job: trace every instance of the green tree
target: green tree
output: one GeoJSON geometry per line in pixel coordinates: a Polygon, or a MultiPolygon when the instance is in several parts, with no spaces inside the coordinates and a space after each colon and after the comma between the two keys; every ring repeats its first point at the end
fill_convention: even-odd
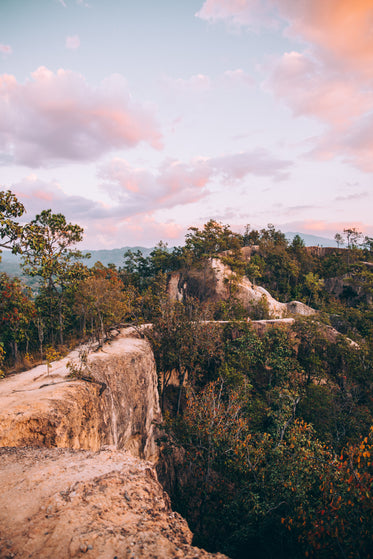
{"type": "Polygon", "coordinates": [[[209,258],[222,252],[223,251],[236,249],[242,247],[242,238],[239,234],[232,232],[228,225],[224,225],[214,220],[210,220],[200,229],[196,227],[190,227],[186,236],[185,247],[185,251],[191,253],[196,260],[209,258]]]}
{"type": "Polygon", "coordinates": [[[319,275],[312,273],[314,272],[310,272],[306,274],[304,280],[305,286],[307,289],[309,294],[308,301],[309,306],[312,301],[317,304],[319,293],[321,292],[323,285],[323,280],[320,280],[319,275]]]}
{"type": "Polygon", "coordinates": [[[55,325],[53,316],[57,306],[57,326],[59,333],[59,341],[63,345],[64,335],[64,307],[65,297],[69,290],[86,272],[85,266],[77,260],[83,258],[82,253],[70,248],[82,240],[83,230],[80,226],[67,223],[66,218],[61,214],[53,214],[51,210],[44,210],[25,226],[22,233],[22,249],[24,270],[28,275],[40,278],[44,295],[48,302],[51,327],[55,325]]]}
{"type": "MultiPolygon", "coordinates": [[[[5,191],[0,190],[0,248],[10,249],[14,252],[19,252],[19,242],[22,232],[22,228],[16,219],[24,215],[25,209],[22,203],[18,201],[17,197],[9,190],[5,191]]],[[[0,261],[1,259],[1,249],[0,251],[0,261]]]]}
{"type": "Polygon", "coordinates": [[[294,237],[292,242],[291,245],[292,250],[297,253],[298,252],[305,247],[305,244],[303,240],[298,233],[294,237]]]}
{"type": "Polygon", "coordinates": [[[0,276],[0,333],[2,341],[10,346],[15,364],[20,361],[19,348],[21,343],[25,343],[25,351],[28,352],[28,345],[30,338],[32,321],[36,313],[35,305],[31,299],[31,294],[30,289],[23,285],[18,278],[10,278],[4,272],[0,276]]]}
{"type": "Polygon", "coordinates": [[[110,328],[117,326],[124,322],[131,313],[132,305],[132,293],[129,289],[125,289],[118,273],[114,270],[106,268],[97,262],[88,276],[78,285],[75,296],[75,303],[74,308],[76,313],[82,320],[82,330],[84,335],[88,329],[101,346],[108,337],[110,328]]]}
{"type": "Polygon", "coordinates": [[[176,414],[180,411],[182,393],[187,379],[190,385],[194,385],[200,381],[199,374],[203,374],[204,379],[215,373],[222,357],[220,326],[203,321],[204,317],[203,311],[196,300],[190,299],[184,303],[178,302],[171,304],[167,301],[161,302],[160,313],[154,318],[152,326],[145,331],[145,335],[150,342],[155,356],[160,381],[162,408],[164,410],[166,390],[173,372],[178,376],[178,395],[176,407],[176,414]]]}

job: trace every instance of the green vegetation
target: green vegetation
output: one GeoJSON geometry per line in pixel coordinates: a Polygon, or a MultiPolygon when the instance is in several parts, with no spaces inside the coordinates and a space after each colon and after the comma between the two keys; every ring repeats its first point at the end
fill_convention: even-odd
{"type": "MultiPolygon", "coordinates": [[[[373,240],[350,228],[336,235],[338,249],[306,248],[298,236],[289,244],[283,234],[271,225],[259,231],[247,228],[243,235],[232,232],[229,227],[210,220],[202,229],[190,228],[184,246],[171,249],[161,242],[146,256],[139,251],[126,251],[122,268],[97,264],[89,269],[74,248],[84,235],[81,227],[66,222],[64,216],[46,210],[24,227],[17,222],[25,210],[11,192],[0,192],[0,246],[21,255],[25,273],[39,279],[31,291],[18,279],[0,274],[0,376],[45,359],[47,366],[70,345],[82,340],[103,344],[113,328],[125,323],[143,326],[138,331],[148,339],[155,354],[166,434],[160,448],[169,461],[175,446],[183,448],[184,461],[177,469],[171,492],[173,506],[187,518],[198,545],[227,553],[231,558],[373,557],[373,394],[373,240]],[[248,320],[248,312],[236,297],[238,283],[244,276],[265,288],[281,302],[296,300],[312,305],[319,312],[311,318],[299,318],[291,324],[260,325],[248,320]],[[215,296],[215,278],[209,262],[218,257],[235,272],[226,282],[228,297],[223,301],[215,296]],[[168,291],[172,275],[179,300],[170,300],[168,291]]],[[[252,320],[268,315],[264,298],[251,312],[252,320]]],[[[85,356],[79,364],[70,364],[73,377],[87,373],[85,356]]]]}

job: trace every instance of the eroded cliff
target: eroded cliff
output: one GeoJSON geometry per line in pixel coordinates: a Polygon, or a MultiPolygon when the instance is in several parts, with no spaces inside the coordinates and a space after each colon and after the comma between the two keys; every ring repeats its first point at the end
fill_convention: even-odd
{"type": "Polygon", "coordinates": [[[274,319],[281,319],[291,315],[310,316],[316,314],[315,310],[301,302],[297,301],[293,301],[286,303],[279,302],[264,288],[253,284],[247,277],[238,277],[228,266],[224,264],[220,258],[212,258],[203,273],[191,274],[185,277],[181,272],[173,272],[170,276],[168,284],[168,292],[169,296],[172,301],[182,301],[186,294],[190,294],[195,295],[198,290],[195,284],[208,283],[208,288],[203,288],[204,296],[211,300],[226,300],[230,298],[233,285],[234,296],[248,312],[254,306],[264,301],[269,313],[270,317],[274,319]]]}
{"type": "Polygon", "coordinates": [[[79,362],[78,352],[72,352],[68,357],[52,364],[51,370],[48,375],[46,366],[42,365],[24,373],[2,380],[0,388],[0,446],[16,446],[35,445],[51,447],[62,447],[98,450],[103,445],[113,445],[121,449],[128,449],[136,456],[148,459],[156,459],[157,449],[154,440],[154,423],[160,422],[160,412],[157,388],[157,378],[153,355],[146,341],[135,336],[132,329],[124,331],[114,340],[99,351],[88,356],[86,375],[95,379],[98,383],[71,379],[67,362],[79,362]],[[102,382],[107,386],[102,392],[102,382]]]}
{"type": "Polygon", "coordinates": [[[156,425],[161,420],[154,359],[149,345],[130,328],[121,332],[116,339],[98,352],[89,354],[83,375],[89,380],[72,380],[67,362],[79,363],[79,353],[75,352],[53,364],[48,375],[45,365],[0,381],[0,518],[0,558],[64,559],[85,554],[89,557],[107,559],[220,557],[191,546],[192,535],[185,520],[171,510],[169,499],[157,479],[155,464],[157,458],[156,425]]]}
{"type": "Polygon", "coordinates": [[[134,457],[130,453],[109,449],[94,452],[63,449],[3,448],[0,452],[0,558],[66,559],[72,557],[81,557],[106,559],[173,558],[225,558],[221,554],[213,555],[191,545],[192,535],[185,520],[171,510],[169,498],[160,485],[152,464],[134,457]]]}

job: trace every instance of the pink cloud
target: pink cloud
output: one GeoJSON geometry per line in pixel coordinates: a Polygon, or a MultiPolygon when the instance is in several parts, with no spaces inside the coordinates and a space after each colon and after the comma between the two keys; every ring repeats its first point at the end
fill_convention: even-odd
{"type": "Polygon", "coordinates": [[[166,239],[171,242],[174,241],[180,241],[184,234],[184,227],[175,222],[159,222],[151,216],[146,216],[140,220],[134,217],[129,218],[120,224],[120,229],[124,230],[125,229],[129,231],[133,240],[137,242],[144,242],[149,245],[154,244],[154,239],[166,239]]]}
{"type": "Polygon", "coordinates": [[[315,117],[328,125],[325,134],[319,138],[317,147],[312,153],[324,158],[340,156],[364,171],[372,172],[372,142],[367,131],[372,123],[371,114],[373,107],[373,19],[373,4],[371,0],[314,0],[310,1],[278,0],[206,0],[196,16],[211,22],[224,21],[231,25],[259,29],[261,25],[267,26],[276,20],[288,37],[298,39],[302,44],[302,52],[289,52],[273,62],[265,86],[288,105],[296,116],[315,117]]]}
{"type": "Polygon", "coordinates": [[[285,34],[298,37],[322,51],[321,57],[333,58],[334,63],[341,64],[345,67],[348,63],[354,73],[358,70],[365,74],[373,75],[373,69],[371,63],[373,52],[373,35],[371,31],[373,23],[373,6],[371,0],[341,0],[314,0],[310,1],[278,0],[206,0],[199,11],[195,15],[200,18],[212,22],[223,21],[237,26],[252,27],[253,23],[257,26],[285,22],[286,27],[285,34]]]}
{"type": "Polygon", "coordinates": [[[271,74],[264,86],[272,91],[276,97],[283,100],[291,109],[295,116],[306,116],[316,118],[327,125],[325,132],[316,140],[316,145],[308,154],[324,161],[339,156],[345,161],[366,172],[373,172],[372,158],[373,146],[371,131],[373,124],[372,112],[373,106],[373,88],[369,80],[365,83],[364,79],[357,80],[355,75],[345,72],[339,72],[335,69],[331,69],[324,60],[315,58],[310,52],[304,54],[293,52],[285,54],[274,66],[271,74]]]}
{"type": "Polygon", "coordinates": [[[101,166],[98,176],[104,181],[102,187],[118,202],[125,207],[125,215],[150,212],[160,208],[170,208],[182,203],[189,203],[198,201],[208,193],[207,184],[211,175],[211,170],[203,168],[203,163],[196,161],[189,165],[173,160],[168,160],[160,166],[157,172],[150,171],[131,167],[128,162],[120,158],[116,158],[101,166]]]}
{"type": "Polygon", "coordinates": [[[65,45],[67,49],[74,50],[78,49],[80,46],[80,39],[78,35],[75,35],[71,36],[67,36],[66,39],[65,45]]]}
{"type": "Polygon", "coordinates": [[[125,205],[108,206],[100,202],[90,200],[82,196],[72,195],[65,193],[58,181],[43,181],[33,174],[26,177],[16,184],[12,185],[12,189],[24,204],[27,210],[23,221],[29,221],[44,209],[51,209],[56,213],[63,213],[68,221],[78,224],[84,228],[84,240],[81,247],[90,248],[110,248],[128,245],[144,244],[148,246],[153,246],[156,240],[163,239],[176,242],[182,238],[183,227],[173,221],[158,222],[152,215],[144,213],[129,215],[125,205]]]}
{"type": "Polygon", "coordinates": [[[286,177],[292,162],[277,159],[264,149],[259,149],[249,152],[225,155],[212,158],[195,158],[189,163],[168,159],[154,173],[144,169],[131,167],[128,162],[120,158],[115,158],[102,165],[99,170],[99,176],[102,180],[102,188],[109,193],[116,202],[123,206],[125,214],[144,213],[199,201],[210,193],[209,187],[212,181],[221,181],[228,186],[237,181],[243,180],[247,175],[264,176],[270,177],[276,180],[282,180],[286,177]]]}
{"type": "Polygon", "coordinates": [[[310,2],[293,2],[293,0],[272,0],[280,12],[289,22],[287,33],[292,35],[299,36],[316,47],[319,52],[319,56],[339,65],[345,69],[347,65],[353,73],[359,72],[363,75],[373,76],[373,69],[371,63],[373,52],[373,36],[372,32],[373,18],[373,3],[369,0],[356,0],[352,3],[348,0],[314,0],[310,2]]]}
{"type": "Polygon", "coordinates": [[[89,223],[85,230],[84,246],[91,249],[120,247],[127,246],[143,246],[152,247],[160,240],[165,240],[173,244],[179,244],[183,238],[185,233],[185,228],[175,222],[164,222],[158,221],[152,216],[146,215],[141,217],[135,216],[110,222],[106,219],[100,220],[96,220],[93,227],[89,223]]]}
{"type": "Polygon", "coordinates": [[[342,126],[369,110],[373,105],[373,90],[362,90],[356,86],[356,82],[352,77],[344,76],[332,72],[309,53],[290,52],[284,54],[280,60],[274,65],[272,73],[266,84],[278,98],[283,99],[291,108],[296,116],[314,116],[335,126],[342,126]]]}
{"type": "Polygon", "coordinates": [[[215,174],[221,174],[224,179],[230,181],[243,179],[246,175],[251,174],[258,176],[269,176],[276,180],[282,180],[287,178],[291,162],[286,160],[280,160],[274,157],[266,150],[261,148],[248,152],[244,152],[212,158],[209,162],[215,174]]]}
{"type": "Polygon", "coordinates": [[[274,19],[271,13],[272,9],[271,4],[268,0],[206,0],[201,8],[195,15],[200,18],[213,23],[220,21],[225,21],[232,25],[237,27],[246,26],[251,27],[259,21],[269,24],[273,24],[274,19]]]}
{"type": "Polygon", "coordinates": [[[143,141],[157,149],[161,149],[161,135],[151,110],[147,107],[133,101],[124,78],[117,75],[110,76],[97,87],[90,86],[81,75],[71,71],[61,69],[54,73],[41,66],[31,75],[32,79],[23,84],[17,82],[15,76],[3,74],[0,78],[0,154],[13,158],[14,162],[34,167],[51,165],[63,161],[86,161],[93,160],[115,149],[131,148],[143,141]]]}
{"type": "Polygon", "coordinates": [[[13,53],[12,49],[10,45],[0,44],[0,53],[2,53],[4,55],[9,55],[13,53]]]}
{"type": "Polygon", "coordinates": [[[355,120],[351,125],[341,131],[331,130],[322,137],[315,148],[309,152],[308,156],[315,157],[321,160],[327,160],[339,156],[346,162],[353,165],[363,171],[369,173],[373,173],[373,140],[371,132],[373,128],[373,114],[367,114],[360,118],[355,120]]]}
{"type": "Polygon", "coordinates": [[[57,213],[59,212],[78,222],[82,220],[109,216],[111,209],[105,207],[102,203],[93,201],[79,195],[70,195],[65,193],[58,181],[45,181],[39,178],[35,174],[31,174],[20,181],[12,185],[12,191],[23,201],[27,211],[24,218],[27,222],[43,209],[51,209],[57,213]]]}

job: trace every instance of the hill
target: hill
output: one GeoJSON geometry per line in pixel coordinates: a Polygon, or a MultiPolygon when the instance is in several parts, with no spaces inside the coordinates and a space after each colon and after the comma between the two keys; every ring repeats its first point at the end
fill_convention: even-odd
{"type": "MultiPolygon", "coordinates": [[[[140,250],[145,257],[149,255],[152,250],[152,248],[138,246],[132,247],[127,246],[122,248],[112,249],[90,250],[82,250],[83,255],[84,254],[90,253],[92,257],[83,261],[88,267],[92,267],[96,262],[100,262],[105,266],[112,263],[119,267],[123,266],[124,262],[124,253],[128,250],[136,251],[140,250]]],[[[3,251],[1,255],[0,272],[5,272],[11,276],[22,276],[22,271],[20,266],[21,258],[19,255],[15,255],[8,251],[3,251]]]]}
{"type": "Polygon", "coordinates": [[[293,232],[286,232],[285,235],[287,240],[291,243],[296,235],[299,235],[303,239],[305,246],[336,247],[338,246],[336,242],[332,239],[327,238],[318,236],[301,233],[293,232]]]}

